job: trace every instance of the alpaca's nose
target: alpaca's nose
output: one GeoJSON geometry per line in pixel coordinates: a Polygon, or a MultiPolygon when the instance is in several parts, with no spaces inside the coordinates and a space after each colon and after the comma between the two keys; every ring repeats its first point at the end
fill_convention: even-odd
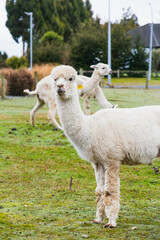
{"type": "Polygon", "coordinates": [[[112,70],[110,70],[109,74],[112,74],[112,70]]]}
{"type": "Polygon", "coordinates": [[[64,85],[63,84],[59,84],[58,86],[57,84],[57,89],[58,87],[57,92],[59,96],[60,94],[60,96],[64,94],[65,90],[64,92],[64,85]]]}
{"type": "Polygon", "coordinates": [[[62,84],[58,84],[57,87],[59,88],[63,88],[65,86],[62,84]]]}
{"type": "Polygon", "coordinates": [[[61,89],[65,86],[62,84],[61,84],[56,86],[60,89],[61,89]]]}

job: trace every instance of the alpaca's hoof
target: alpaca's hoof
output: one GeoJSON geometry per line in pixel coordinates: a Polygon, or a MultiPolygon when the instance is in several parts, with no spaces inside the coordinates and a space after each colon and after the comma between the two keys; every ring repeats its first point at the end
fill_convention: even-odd
{"type": "Polygon", "coordinates": [[[105,222],[103,221],[93,220],[92,223],[99,224],[101,224],[105,222]]]}
{"type": "Polygon", "coordinates": [[[111,224],[107,223],[109,224],[106,224],[102,227],[105,228],[115,228],[116,226],[115,224],[115,226],[111,224]]]}

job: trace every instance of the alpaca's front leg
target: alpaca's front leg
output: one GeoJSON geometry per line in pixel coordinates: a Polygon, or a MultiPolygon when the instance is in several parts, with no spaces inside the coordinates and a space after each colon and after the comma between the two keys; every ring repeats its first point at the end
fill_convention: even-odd
{"type": "Polygon", "coordinates": [[[105,209],[106,215],[109,220],[108,224],[107,224],[103,227],[114,227],[118,224],[116,224],[117,217],[118,219],[118,214],[120,206],[119,207],[120,190],[120,186],[119,173],[120,163],[121,162],[117,161],[112,160],[114,161],[109,161],[105,167],[106,167],[105,172],[105,180],[104,199],[105,209]]]}
{"type": "Polygon", "coordinates": [[[94,164],[93,167],[95,171],[95,175],[97,184],[96,190],[97,200],[97,206],[96,219],[92,221],[94,222],[92,223],[103,223],[103,221],[105,217],[105,207],[103,199],[104,199],[104,192],[105,176],[105,170],[103,165],[98,163],[96,164],[94,164]]]}
{"type": "Polygon", "coordinates": [[[48,113],[48,117],[50,121],[51,119],[51,123],[57,128],[61,130],[63,130],[61,126],[60,126],[56,120],[55,116],[56,112],[56,104],[54,99],[51,100],[53,101],[49,101],[48,104],[49,109],[48,113]]]}

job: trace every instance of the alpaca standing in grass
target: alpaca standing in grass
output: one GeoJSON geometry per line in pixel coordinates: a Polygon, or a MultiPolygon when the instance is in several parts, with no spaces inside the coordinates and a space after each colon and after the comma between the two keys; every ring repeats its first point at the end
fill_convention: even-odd
{"type": "Polygon", "coordinates": [[[135,164],[139,163],[148,164],[155,158],[160,156],[160,106],[141,107],[128,109],[104,109],[99,111],[92,115],[87,116],[83,114],[80,105],[77,90],[77,75],[75,70],[69,66],[58,66],[53,69],[51,74],[54,80],[53,87],[55,90],[55,94],[58,113],[62,127],[66,135],[77,151],[80,156],[91,163],[94,169],[97,183],[96,193],[97,195],[97,208],[96,219],[92,222],[97,223],[103,223],[106,214],[109,221],[104,227],[114,227],[117,225],[116,221],[118,217],[119,207],[120,190],[119,171],[121,162],[129,164],[135,164]]]}
{"type": "MultiPolygon", "coordinates": [[[[98,102],[102,108],[116,108],[117,106],[118,105],[113,105],[108,101],[104,95],[102,90],[100,86],[99,87],[99,83],[103,80],[104,76],[104,72],[103,72],[106,67],[106,64],[101,63],[97,63],[99,64],[89,66],[94,69],[94,71],[92,75],[92,79],[94,79],[98,81],[98,82],[97,86],[92,89],[93,90],[82,92],[83,94],[83,98],[84,114],[86,115],[90,115],[90,106],[89,102],[90,98],[94,98],[97,99],[98,102]]],[[[90,80],[90,78],[82,75],[78,75],[78,78],[86,82],[90,80]]]]}
{"type": "Polygon", "coordinates": [[[90,67],[94,69],[91,78],[83,75],[77,75],[78,79],[83,81],[84,88],[79,91],[79,95],[83,96],[84,104],[84,111],[85,115],[89,115],[90,114],[90,110],[89,99],[92,98],[96,98],[98,102],[102,108],[116,108],[117,106],[112,105],[106,98],[103,93],[102,89],[100,88],[99,84],[103,79],[105,75],[108,75],[112,73],[111,68],[110,70],[109,65],[103,63],[99,63],[95,65],[91,65],[90,67]],[[92,83],[92,87],[90,84],[87,83],[92,83]]]}
{"type": "Polygon", "coordinates": [[[56,104],[55,99],[54,92],[51,91],[52,87],[52,84],[53,80],[50,75],[38,82],[35,90],[34,91],[30,91],[27,89],[24,90],[25,93],[31,95],[35,95],[37,96],[37,100],[36,104],[32,110],[30,114],[30,121],[33,127],[34,125],[35,127],[35,117],[38,111],[46,104],[47,104],[49,109],[48,114],[48,118],[55,127],[62,130],[61,126],[59,124],[56,120],[55,116],[56,112],[56,104]]]}
{"type": "MultiPolygon", "coordinates": [[[[34,91],[30,91],[27,89],[24,90],[25,93],[31,95],[36,95],[37,97],[37,102],[35,106],[32,110],[30,114],[30,121],[33,126],[35,126],[35,117],[38,111],[46,104],[47,104],[49,109],[48,113],[48,117],[53,125],[57,128],[62,129],[61,127],[56,120],[55,116],[56,112],[56,106],[54,93],[52,91],[52,77],[49,75],[38,82],[35,90],[34,91]]],[[[102,80],[103,76],[107,75],[111,73],[111,70],[107,64],[100,63],[96,65],[92,65],[91,67],[95,69],[91,77],[92,78],[85,77],[81,75],[77,75],[79,76],[77,77],[83,81],[83,88],[79,89],[78,92],[79,96],[81,96],[88,92],[89,95],[90,91],[91,91],[99,86],[100,81],[102,80]]],[[[109,103],[107,99],[105,97],[102,91],[99,90],[99,94],[97,90],[97,99],[99,103],[102,107],[109,108],[116,107],[109,103]]],[[[85,104],[85,111],[88,115],[89,108],[89,104],[85,104]]]]}

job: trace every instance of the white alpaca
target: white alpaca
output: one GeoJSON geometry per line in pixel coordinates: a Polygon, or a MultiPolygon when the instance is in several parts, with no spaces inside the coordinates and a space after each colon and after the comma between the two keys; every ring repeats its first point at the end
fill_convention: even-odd
{"type": "MultiPolygon", "coordinates": [[[[90,91],[83,93],[84,107],[84,111],[85,115],[89,115],[90,114],[90,110],[89,99],[92,98],[96,98],[102,108],[116,108],[117,106],[118,105],[113,106],[105,97],[102,90],[99,85],[100,81],[103,79],[104,75],[105,74],[101,71],[106,68],[106,64],[100,63],[96,64],[98,65],[92,65],[89,67],[94,68],[94,71],[91,77],[92,79],[96,79],[98,82],[97,86],[95,87],[90,91]]],[[[91,79],[90,78],[82,75],[78,75],[78,78],[83,80],[83,81],[87,82],[91,79]]]]}
{"type": "MultiPolygon", "coordinates": [[[[57,128],[62,129],[55,119],[56,107],[55,101],[55,97],[51,90],[52,86],[52,82],[53,80],[50,75],[38,82],[35,90],[33,91],[29,91],[28,89],[24,90],[25,93],[31,95],[36,95],[37,97],[37,102],[35,106],[32,110],[30,114],[30,120],[32,125],[35,126],[35,116],[40,109],[46,104],[48,104],[49,110],[48,114],[48,118],[50,119],[52,124],[57,128]]],[[[93,89],[97,89],[98,87],[97,94],[97,99],[99,103],[102,107],[109,108],[115,107],[113,105],[108,102],[99,86],[99,82],[101,81],[103,76],[106,75],[110,74],[111,70],[107,64],[100,63],[96,65],[92,65],[91,67],[95,69],[91,77],[92,78],[85,77],[81,75],[77,75],[79,76],[77,77],[83,81],[83,88],[78,90],[79,95],[83,95],[86,93],[90,93],[93,89]]],[[[84,111],[88,114],[88,104],[87,106],[85,105],[87,110],[84,111]]]]}
{"type": "Polygon", "coordinates": [[[82,113],[77,92],[77,85],[76,81],[77,75],[75,70],[69,66],[59,66],[54,68],[51,75],[55,80],[54,85],[58,114],[63,129],[66,135],[77,151],[80,156],[91,163],[94,169],[97,183],[96,193],[97,195],[97,208],[96,219],[92,222],[97,223],[102,223],[106,215],[109,221],[104,227],[115,227],[118,216],[120,191],[119,172],[121,162],[132,164],[138,163],[149,164],[155,158],[160,156],[160,106],[152,106],[127,109],[104,109],[99,111],[92,115],[87,116],[82,113]]]}
{"type": "Polygon", "coordinates": [[[62,130],[61,126],[58,123],[55,118],[56,108],[55,97],[53,92],[51,91],[52,85],[53,80],[50,75],[49,75],[37,83],[36,88],[34,91],[29,91],[28,89],[24,90],[24,92],[30,95],[36,95],[37,97],[37,102],[35,106],[32,110],[30,114],[30,120],[32,125],[35,126],[35,116],[38,111],[39,110],[46,104],[48,104],[49,111],[48,112],[48,118],[50,119],[52,124],[57,128],[61,129],[62,130]]]}

